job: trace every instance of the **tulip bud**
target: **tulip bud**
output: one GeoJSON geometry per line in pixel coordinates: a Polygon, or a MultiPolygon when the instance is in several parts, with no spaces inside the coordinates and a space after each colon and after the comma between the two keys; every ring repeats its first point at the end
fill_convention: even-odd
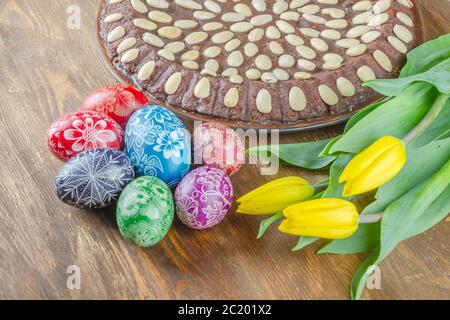
{"type": "Polygon", "coordinates": [[[317,237],[328,239],[341,239],[349,237],[358,229],[358,213],[356,208],[353,203],[345,200],[329,198],[327,199],[318,199],[304,202],[292,205],[283,210],[283,215],[287,218],[278,226],[281,232],[298,236],[317,237]]]}
{"type": "Polygon", "coordinates": [[[345,183],[343,196],[351,196],[361,194],[376,189],[390,180],[398,174],[404,166],[406,162],[406,151],[404,143],[400,139],[390,136],[384,136],[368,147],[352,159],[346,167],[339,179],[339,183],[345,183]]]}
{"type": "Polygon", "coordinates": [[[302,201],[311,197],[314,193],[314,188],[305,180],[299,177],[287,177],[275,180],[261,186],[238,199],[239,206],[237,210],[238,213],[250,214],[255,215],[274,214],[279,212],[290,205],[302,201]]]}

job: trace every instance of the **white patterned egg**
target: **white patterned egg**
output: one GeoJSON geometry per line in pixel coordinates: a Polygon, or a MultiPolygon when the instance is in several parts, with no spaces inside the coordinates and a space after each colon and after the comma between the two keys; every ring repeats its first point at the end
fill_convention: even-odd
{"type": "Polygon", "coordinates": [[[189,171],[191,162],[191,154],[190,135],[178,117],[172,112],[161,106],[155,105],[150,105],[139,110],[133,114],[127,125],[125,132],[125,149],[138,176],[153,176],[162,180],[170,187],[175,187],[189,171]]]}
{"type": "Polygon", "coordinates": [[[58,198],[62,201],[72,206],[84,209],[98,209],[108,207],[117,199],[128,183],[134,179],[134,172],[129,159],[122,151],[104,148],[85,151],[70,159],[67,163],[63,165],[56,177],[55,182],[55,187],[58,198]]]}

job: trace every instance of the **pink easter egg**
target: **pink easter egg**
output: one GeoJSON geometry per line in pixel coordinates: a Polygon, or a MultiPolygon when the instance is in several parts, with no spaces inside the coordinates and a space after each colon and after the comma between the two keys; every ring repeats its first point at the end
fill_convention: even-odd
{"type": "Polygon", "coordinates": [[[205,229],[210,228],[218,224],[223,220],[230,210],[233,202],[233,187],[230,178],[221,170],[217,168],[209,166],[204,166],[191,171],[181,182],[177,187],[175,193],[175,199],[177,210],[177,215],[182,222],[187,226],[194,229],[205,229]]]}
{"type": "Polygon", "coordinates": [[[220,169],[230,176],[239,171],[245,161],[244,150],[243,144],[240,138],[233,129],[218,123],[205,123],[195,128],[193,135],[194,147],[194,159],[195,163],[212,166],[220,169]]]}

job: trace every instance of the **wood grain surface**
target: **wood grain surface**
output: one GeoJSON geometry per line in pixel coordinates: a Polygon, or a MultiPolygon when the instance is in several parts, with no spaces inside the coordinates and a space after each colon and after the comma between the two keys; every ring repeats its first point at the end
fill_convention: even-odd
{"type": "MultiPolygon", "coordinates": [[[[255,240],[260,219],[232,214],[219,226],[207,231],[198,232],[188,229],[176,220],[167,238],[154,248],[143,250],[130,245],[122,239],[117,229],[113,209],[93,214],[68,207],[57,200],[53,190],[54,175],[61,164],[48,152],[44,137],[49,124],[60,115],[78,110],[84,97],[94,89],[116,82],[99,59],[94,35],[95,15],[98,4],[97,0],[0,0],[0,175],[0,298],[39,299],[120,299],[124,298],[157,299],[347,299],[350,278],[366,255],[316,255],[317,244],[296,254],[289,252],[297,239],[279,233],[272,228],[262,240],[255,240]],[[79,265],[81,272],[81,290],[68,290],[66,269],[71,265],[79,265]],[[66,27],[71,5],[81,8],[81,28],[73,30],[66,27]]],[[[423,235],[402,243],[381,265],[381,289],[365,290],[364,299],[450,299],[449,218],[423,235]]],[[[446,0],[420,0],[429,39],[450,32],[450,2],[446,0]]],[[[258,166],[248,165],[232,179],[238,196],[274,177],[260,175],[258,166]]],[[[282,136],[283,143],[317,140],[338,135],[343,126],[282,136]]],[[[312,181],[318,181],[325,175],[292,168],[283,168],[277,176],[300,175],[312,181]]]]}

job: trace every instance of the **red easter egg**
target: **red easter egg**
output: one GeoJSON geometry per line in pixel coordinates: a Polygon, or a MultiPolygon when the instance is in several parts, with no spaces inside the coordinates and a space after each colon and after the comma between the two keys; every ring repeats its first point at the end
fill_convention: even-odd
{"type": "Polygon", "coordinates": [[[195,164],[209,165],[220,169],[230,176],[237,172],[245,162],[244,147],[240,138],[233,129],[218,123],[204,123],[194,129],[193,137],[194,145],[194,160],[195,164]]]}
{"type": "Polygon", "coordinates": [[[61,160],[66,161],[81,152],[98,148],[123,149],[124,131],[116,121],[105,115],[95,112],[84,111],[64,115],[59,118],[52,124],[47,133],[47,140],[48,146],[52,153],[61,160]]]}
{"type": "Polygon", "coordinates": [[[145,95],[141,92],[130,86],[124,86],[120,84],[116,84],[99,89],[89,95],[85,100],[82,106],[82,110],[89,111],[95,111],[110,117],[116,121],[124,128],[132,114],[137,110],[148,104],[149,102],[145,95]]]}

